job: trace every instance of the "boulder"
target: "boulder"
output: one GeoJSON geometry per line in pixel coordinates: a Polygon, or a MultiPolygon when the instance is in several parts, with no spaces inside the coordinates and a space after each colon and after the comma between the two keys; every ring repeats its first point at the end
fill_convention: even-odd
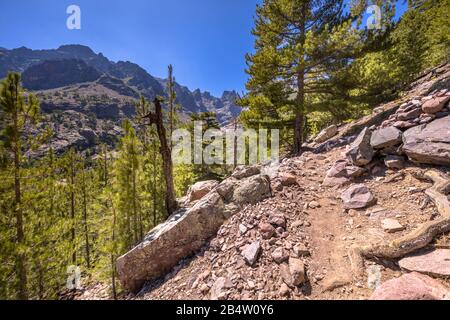
{"type": "Polygon", "coordinates": [[[188,209],[182,209],[173,214],[167,221],[153,229],[140,244],[119,258],[116,265],[119,278],[124,288],[132,292],[137,292],[146,281],[155,279],[163,275],[176,265],[179,261],[196,252],[206,243],[208,239],[215,235],[225,220],[238,211],[241,205],[257,202],[270,195],[270,182],[266,176],[257,175],[241,180],[231,178],[227,179],[197,202],[194,206],[188,209]],[[220,188],[222,194],[218,193],[220,188]]]}
{"type": "Polygon", "coordinates": [[[231,176],[234,178],[239,179],[239,180],[242,179],[259,174],[260,174],[260,168],[257,166],[237,166],[235,170],[231,176]]]}
{"type": "Polygon", "coordinates": [[[199,200],[202,198],[212,190],[219,184],[219,182],[215,180],[210,180],[208,181],[203,181],[195,183],[188,191],[188,198],[190,202],[194,201],[199,200]]]}
{"type": "Polygon", "coordinates": [[[437,249],[430,252],[415,254],[404,258],[399,261],[399,266],[403,269],[410,271],[414,271],[427,274],[444,277],[450,277],[450,249],[437,249]]]}
{"type": "Polygon", "coordinates": [[[403,136],[403,149],[406,155],[413,161],[423,163],[443,165],[450,165],[450,115],[433,121],[427,124],[417,126],[407,130],[403,136]]]}
{"type": "Polygon", "coordinates": [[[371,162],[374,155],[374,151],[370,143],[371,137],[371,131],[366,127],[358,136],[355,140],[351,145],[349,149],[346,153],[348,160],[353,164],[357,166],[363,166],[371,162]]]}
{"type": "Polygon", "coordinates": [[[427,100],[423,105],[422,108],[423,112],[430,114],[434,114],[440,112],[445,107],[446,103],[450,100],[450,96],[441,96],[443,97],[438,97],[431,99],[427,100]]]}
{"type": "Polygon", "coordinates": [[[295,175],[288,173],[287,173],[284,172],[279,174],[280,181],[283,186],[287,186],[296,185],[297,183],[297,178],[295,175]]]}
{"type": "Polygon", "coordinates": [[[314,140],[315,143],[322,143],[337,135],[338,131],[338,127],[335,125],[331,125],[320,132],[314,140]]]}
{"type": "Polygon", "coordinates": [[[265,198],[271,196],[271,192],[270,181],[268,177],[260,175],[255,175],[239,182],[235,188],[233,193],[232,202],[239,205],[246,204],[254,204],[265,198]]]}
{"type": "Polygon", "coordinates": [[[345,209],[353,209],[364,208],[368,206],[373,205],[376,201],[376,200],[368,188],[368,187],[363,184],[358,184],[350,187],[342,193],[341,198],[343,201],[345,209]]]}
{"type": "Polygon", "coordinates": [[[414,273],[405,274],[398,278],[387,281],[377,288],[370,298],[370,300],[450,300],[450,289],[449,289],[436,280],[428,276],[413,272],[414,273]]]}
{"type": "Polygon", "coordinates": [[[332,186],[343,185],[349,182],[351,179],[363,175],[364,169],[360,167],[354,166],[349,164],[347,160],[338,160],[333,166],[327,173],[323,183],[324,186],[332,186]]]}
{"type": "Polygon", "coordinates": [[[380,149],[392,147],[397,145],[402,142],[402,132],[398,129],[392,126],[388,127],[382,128],[373,132],[371,138],[371,146],[375,149],[380,149]]]}

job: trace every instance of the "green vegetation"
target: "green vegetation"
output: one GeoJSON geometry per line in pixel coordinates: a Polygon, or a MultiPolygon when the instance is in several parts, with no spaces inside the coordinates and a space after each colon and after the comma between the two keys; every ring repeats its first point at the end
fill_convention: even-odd
{"type": "Polygon", "coordinates": [[[426,68],[434,66],[448,59],[450,45],[448,23],[450,4],[448,0],[431,0],[409,1],[409,9],[397,23],[393,21],[395,1],[371,1],[380,6],[382,11],[381,30],[368,30],[361,18],[369,1],[352,1],[351,13],[346,14],[341,8],[345,1],[283,0],[266,0],[258,7],[253,32],[255,39],[255,53],[247,55],[248,73],[250,78],[247,84],[248,93],[239,103],[250,108],[241,115],[242,122],[249,127],[274,127],[282,130],[282,137],[289,142],[294,152],[299,152],[303,143],[313,133],[332,123],[339,123],[361,117],[377,104],[396,97],[400,90],[426,68]]]}

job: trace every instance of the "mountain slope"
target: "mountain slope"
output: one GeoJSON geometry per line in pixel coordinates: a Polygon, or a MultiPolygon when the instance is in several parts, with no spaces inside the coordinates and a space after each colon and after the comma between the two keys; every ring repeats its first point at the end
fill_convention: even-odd
{"type": "MultiPolygon", "coordinates": [[[[56,49],[42,50],[34,50],[23,47],[9,50],[0,47],[0,79],[5,77],[9,71],[21,72],[23,85],[27,89],[36,93],[40,100],[42,109],[46,114],[47,121],[53,129],[55,134],[48,145],[44,145],[41,149],[42,153],[50,146],[58,153],[64,152],[67,148],[74,147],[81,150],[94,147],[101,143],[115,144],[119,136],[122,120],[134,117],[134,103],[142,95],[151,101],[157,96],[166,96],[166,79],[154,77],[137,64],[127,61],[112,62],[100,53],[96,53],[87,46],[77,45],[63,45],[56,49]],[[68,123],[62,123],[57,121],[68,121],[68,123]]],[[[219,123],[225,125],[240,114],[240,109],[234,102],[238,97],[235,91],[226,91],[220,99],[198,89],[192,93],[186,86],[175,83],[175,91],[177,95],[177,101],[181,106],[181,120],[189,120],[189,114],[209,111],[216,112],[219,123]]]]}
{"type": "MultiPolygon", "coordinates": [[[[29,90],[44,89],[54,89],[75,83],[67,79],[68,75],[59,67],[63,64],[61,61],[81,61],[101,74],[121,80],[128,86],[151,101],[156,95],[165,96],[166,80],[154,77],[138,65],[128,61],[113,62],[104,57],[102,53],[97,54],[87,46],[77,45],[63,45],[56,49],[44,50],[33,50],[23,47],[10,50],[0,49],[0,78],[4,78],[8,71],[24,72],[26,74],[31,74],[45,84],[37,86],[29,82],[24,82],[24,86],[29,90]]],[[[230,106],[228,115],[225,110],[221,110],[221,116],[218,120],[222,123],[238,114],[239,109],[234,102],[237,97],[235,92],[226,91],[221,98],[215,98],[206,92],[200,94],[208,107],[206,108],[200,101],[195,98],[195,94],[186,87],[176,83],[175,88],[178,98],[178,102],[185,112],[193,112],[216,111],[214,106],[219,100],[218,108],[222,108],[224,103],[230,106]]],[[[91,73],[92,69],[84,67],[81,73],[91,73]]],[[[85,82],[83,78],[78,82],[85,82]]]]}

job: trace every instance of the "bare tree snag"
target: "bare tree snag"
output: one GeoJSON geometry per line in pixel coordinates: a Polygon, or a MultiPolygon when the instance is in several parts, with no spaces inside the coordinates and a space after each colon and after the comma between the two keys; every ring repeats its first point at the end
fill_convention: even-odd
{"type": "Polygon", "coordinates": [[[157,131],[161,146],[160,147],[160,152],[162,156],[163,162],[163,169],[165,178],[166,186],[166,190],[165,201],[167,210],[169,215],[176,211],[177,205],[173,180],[173,167],[170,147],[167,141],[166,131],[164,126],[163,119],[162,109],[161,104],[158,98],[155,98],[154,101],[155,108],[155,112],[151,112],[147,115],[142,118],[149,119],[149,125],[156,124],[157,131]]]}
{"type": "Polygon", "coordinates": [[[416,174],[416,178],[433,182],[433,186],[425,191],[425,194],[429,196],[431,200],[436,206],[438,211],[441,216],[439,219],[425,223],[410,233],[389,243],[385,243],[363,246],[355,246],[350,249],[349,255],[353,272],[356,277],[360,277],[364,275],[364,258],[398,259],[417,250],[425,247],[437,236],[446,232],[450,231],[450,203],[447,194],[450,193],[450,179],[436,170],[430,170],[423,173],[416,174]]]}

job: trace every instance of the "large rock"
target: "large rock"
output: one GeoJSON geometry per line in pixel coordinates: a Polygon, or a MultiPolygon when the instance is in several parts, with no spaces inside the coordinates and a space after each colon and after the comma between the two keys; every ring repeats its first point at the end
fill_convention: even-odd
{"type": "Polygon", "coordinates": [[[446,103],[450,100],[450,96],[443,96],[441,97],[437,97],[429,100],[424,103],[422,107],[423,112],[431,114],[434,114],[440,112],[445,107],[446,103]]]}
{"type": "Polygon", "coordinates": [[[256,175],[247,179],[239,181],[234,191],[233,195],[232,202],[239,204],[253,204],[259,202],[260,200],[270,196],[271,195],[270,182],[269,177],[261,175],[256,175]]]}
{"type": "Polygon", "coordinates": [[[404,269],[410,271],[414,271],[427,274],[439,276],[450,277],[450,249],[437,249],[430,252],[412,255],[404,258],[399,261],[399,266],[404,269]]]}
{"type": "Polygon", "coordinates": [[[119,278],[124,288],[136,293],[146,281],[155,279],[165,274],[180,261],[198,250],[205,244],[208,239],[215,235],[222,224],[232,214],[239,210],[239,207],[245,204],[257,202],[270,195],[270,183],[268,177],[259,175],[240,180],[230,178],[224,181],[195,204],[192,208],[180,210],[174,214],[164,223],[156,227],[145,237],[144,241],[117,260],[117,270],[119,278]]]}
{"type": "Polygon", "coordinates": [[[397,145],[402,142],[402,132],[398,129],[392,126],[383,128],[377,130],[372,133],[371,140],[371,146],[376,149],[380,149],[392,147],[397,145]]]}
{"type": "Polygon", "coordinates": [[[323,183],[324,186],[332,186],[343,185],[349,182],[353,178],[360,176],[364,173],[364,169],[360,167],[354,166],[349,164],[347,160],[338,160],[333,166],[327,173],[323,183]]]}
{"type": "Polygon", "coordinates": [[[315,143],[322,143],[337,135],[338,131],[338,127],[335,125],[331,125],[320,132],[314,140],[315,143]]]}
{"type": "Polygon", "coordinates": [[[358,184],[350,187],[342,193],[341,198],[343,201],[345,209],[355,209],[364,208],[368,206],[373,205],[376,201],[376,200],[368,188],[368,187],[363,184],[358,184]]]}
{"type": "Polygon", "coordinates": [[[204,181],[198,182],[191,186],[188,192],[188,198],[190,202],[194,201],[199,200],[202,198],[212,190],[219,184],[219,182],[215,180],[211,180],[207,181],[204,181]]]}
{"type": "Polygon", "coordinates": [[[415,273],[406,274],[398,278],[387,281],[377,288],[369,300],[450,300],[450,290],[439,282],[425,275],[413,272],[415,273]]]}
{"type": "Polygon", "coordinates": [[[351,145],[349,149],[346,153],[348,160],[353,164],[359,166],[363,166],[371,162],[374,155],[374,151],[370,143],[371,137],[371,132],[368,128],[362,129],[362,131],[351,145]]]}
{"type": "Polygon", "coordinates": [[[423,163],[447,165],[450,165],[450,115],[433,121],[430,123],[414,127],[406,131],[403,136],[403,149],[404,151],[412,161],[423,163]]]}

